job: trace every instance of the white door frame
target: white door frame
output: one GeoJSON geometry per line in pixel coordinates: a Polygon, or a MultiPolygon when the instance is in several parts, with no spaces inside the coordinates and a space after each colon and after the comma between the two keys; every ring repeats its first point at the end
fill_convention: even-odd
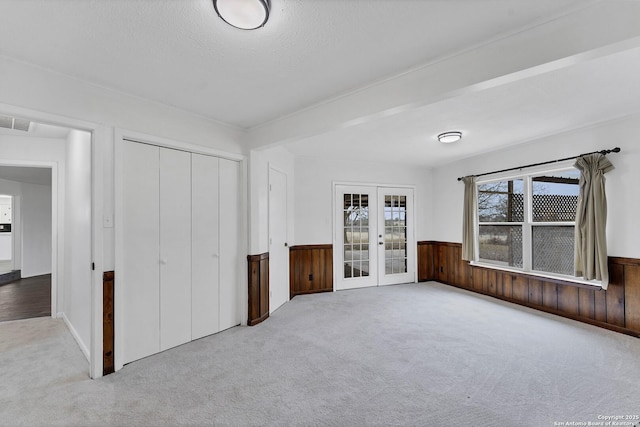
{"type": "MultiPolygon", "coordinates": [[[[247,254],[248,232],[247,199],[247,159],[244,155],[226,152],[208,147],[156,136],[120,128],[116,128],[114,135],[114,204],[115,224],[122,224],[124,191],[123,172],[123,145],[125,141],[129,141],[185,151],[192,153],[212,156],[240,162],[241,175],[241,204],[240,211],[242,215],[241,224],[241,235],[240,250],[242,254],[247,254]]],[[[114,316],[115,351],[114,358],[115,371],[120,370],[124,365],[124,355],[123,351],[124,337],[124,313],[117,308],[123,306],[123,295],[118,290],[118,284],[126,283],[126,277],[123,277],[123,243],[124,239],[122,227],[116,227],[114,250],[115,259],[116,283],[114,298],[115,311],[114,316]]],[[[248,304],[244,303],[248,300],[248,286],[240,286],[239,295],[241,325],[246,325],[248,314],[248,304]]],[[[238,265],[238,276],[242,284],[246,284],[248,279],[247,269],[238,265]]]]}
{"type": "MultiPolygon", "coordinates": [[[[103,171],[104,152],[111,139],[111,132],[109,128],[91,122],[43,112],[26,108],[0,103],[0,112],[4,115],[25,117],[37,122],[55,125],[90,132],[92,136],[91,143],[91,235],[92,260],[93,264],[91,290],[91,336],[87,356],[89,360],[91,378],[98,378],[102,376],[103,366],[102,323],[102,296],[104,263],[103,248],[103,204],[104,200],[103,189],[104,176],[103,171]]],[[[52,168],[52,192],[53,190],[53,172],[52,168]]],[[[61,289],[55,291],[60,294],[61,289]]],[[[59,310],[57,304],[55,309],[59,310]]]]}
{"type": "MultiPolygon", "coordinates": [[[[370,187],[377,198],[379,189],[383,188],[402,189],[411,190],[413,194],[413,204],[409,213],[413,219],[413,225],[410,231],[411,239],[415,247],[407,250],[408,262],[408,273],[412,273],[412,278],[409,277],[407,283],[413,282],[417,282],[417,256],[416,203],[416,185],[369,183],[371,182],[352,182],[334,181],[332,184],[332,216],[333,220],[332,229],[333,251],[333,258],[334,292],[338,290],[337,285],[341,279],[343,274],[342,258],[341,253],[343,249],[341,246],[341,240],[338,236],[338,229],[342,228],[341,223],[337,217],[338,206],[336,204],[338,187],[350,187],[355,188],[370,187]]],[[[376,286],[383,285],[378,277],[378,270],[376,265],[376,283],[367,286],[376,286]]],[[[376,230],[379,226],[377,204],[376,211],[373,215],[376,225],[376,230]]],[[[373,241],[370,237],[370,243],[375,243],[377,248],[378,242],[377,235],[373,241]]]]}

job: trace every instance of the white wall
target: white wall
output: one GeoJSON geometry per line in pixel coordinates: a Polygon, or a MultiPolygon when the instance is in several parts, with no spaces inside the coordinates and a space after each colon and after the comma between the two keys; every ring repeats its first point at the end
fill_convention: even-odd
{"type": "MultiPolygon", "coordinates": [[[[245,137],[245,131],[162,104],[101,87],[90,83],[9,58],[0,56],[0,69],[3,77],[0,81],[0,91],[2,98],[0,113],[13,115],[16,109],[27,109],[58,117],[68,118],[69,122],[82,121],[100,129],[100,134],[96,140],[102,172],[102,204],[104,217],[113,218],[114,210],[114,148],[113,144],[114,130],[119,128],[155,136],[217,149],[225,152],[246,154],[242,142],[245,137]]],[[[107,271],[114,269],[114,227],[109,225],[104,228],[103,238],[103,269],[107,271]]],[[[63,120],[62,124],[74,127],[63,120]]],[[[0,157],[5,157],[3,152],[0,157]]]]}
{"type": "Polygon", "coordinates": [[[17,195],[13,197],[12,240],[13,238],[13,269],[17,270],[21,269],[22,261],[22,234],[21,230],[22,226],[22,210],[21,208],[22,200],[21,196],[17,195]]]}
{"type": "MultiPolygon", "coordinates": [[[[258,254],[270,251],[268,241],[269,236],[268,229],[269,223],[268,219],[269,211],[268,205],[269,199],[269,170],[270,166],[287,173],[287,187],[288,199],[287,214],[288,218],[294,218],[294,188],[297,178],[294,171],[294,156],[282,146],[268,149],[251,151],[249,158],[250,212],[250,254],[258,254]]],[[[290,244],[294,241],[294,222],[289,219],[287,234],[290,244]]]]}
{"type": "Polygon", "coordinates": [[[609,255],[623,257],[640,258],[640,228],[635,225],[640,207],[640,199],[636,188],[640,180],[640,144],[637,139],[640,134],[640,115],[630,117],[544,138],[528,143],[516,145],[512,148],[467,159],[436,168],[433,172],[433,193],[434,197],[433,228],[430,240],[453,242],[461,242],[462,230],[462,204],[464,187],[457,177],[567,157],[593,151],[613,148],[618,146],[623,150],[618,154],[610,154],[609,158],[616,168],[605,175],[608,206],[607,238],[609,255]]]}
{"type": "Polygon", "coordinates": [[[63,282],[65,299],[63,308],[64,314],[82,349],[88,357],[88,346],[90,342],[91,304],[91,217],[91,134],[87,132],[72,130],[67,139],[66,162],[66,179],[64,255],[64,277],[63,282]]]}
{"type": "Polygon", "coordinates": [[[0,57],[0,67],[3,77],[0,81],[0,91],[3,103],[113,127],[117,127],[172,139],[216,148],[235,153],[240,153],[244,150],[238,142],[244,133],[240,130],[185,111],[105,88],[6,57],[0,57]]]}
{"type": "Polygon", "coordinates": [[[22,183],[21,205],[22,211],[22,257],[21,276],[24,278],[52,273],[52,187],[50,186],[22,183]]]}
{"type": "Polygon", "coordinates": [[[332,220],[333,182],[342,182],[403,185],[415,185],[416,223],[416,235],[418,240],[430,239],[432,222],[431,185],[431,172],[426,168],[412,167],[396,165],[363,163],[334,160],[324,160],[312,158],[298,157],[295,162],[295,219],[295,245],[316,244],[332,244],[332,220]]]}

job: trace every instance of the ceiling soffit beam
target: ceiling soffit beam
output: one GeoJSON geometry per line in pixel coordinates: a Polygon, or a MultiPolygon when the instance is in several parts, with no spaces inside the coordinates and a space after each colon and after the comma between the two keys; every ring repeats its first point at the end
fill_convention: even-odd
{"type": "Polygon", "coordinates": [[[265,148],[372,121],[462,95],[492,88],[640,46],[640,2],[624,2],[602,2],[524,31],[426,65],[319,104],[249,129],[247,136],[248,149],[265,148]]]}

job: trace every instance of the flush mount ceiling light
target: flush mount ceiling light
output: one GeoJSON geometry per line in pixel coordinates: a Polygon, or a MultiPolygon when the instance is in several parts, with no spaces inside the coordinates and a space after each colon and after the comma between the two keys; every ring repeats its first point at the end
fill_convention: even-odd
{"type": "Polygon", "coordinates": [[[220,18],[230,25],[237,28],[247,30],[257,29],[262,26],[267,22],[269,15],[269,0],[213,0],[213,4],[216,11],[220,18]]]}
{"type": "Polygon", "coordinates": [[[445,132],[438,135],[437,137],[440,142],[443,143],[447,144],[452,143],[458,141],[462,138],[462,132],[456,131],[448,131],[450,132],[445,132]]]}

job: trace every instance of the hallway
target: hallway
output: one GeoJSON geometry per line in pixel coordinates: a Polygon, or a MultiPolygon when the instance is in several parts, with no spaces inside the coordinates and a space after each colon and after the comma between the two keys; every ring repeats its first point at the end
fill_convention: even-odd
{"type": "Polygon", "coordinates": [[[14,320],[48,316],[51,316],[51,275],[49,274],[19,280],[6,284],[0,286],[0,322],[14,320]]]}

